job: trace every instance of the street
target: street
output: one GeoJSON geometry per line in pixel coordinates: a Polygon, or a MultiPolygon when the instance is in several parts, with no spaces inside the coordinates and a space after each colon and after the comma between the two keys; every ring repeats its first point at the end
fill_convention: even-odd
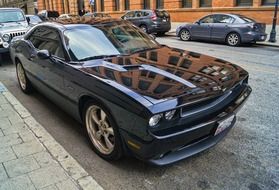
{"type": "Polygon", "coordinates": [[[11,63],[8,56],[5,56],[0,71],[0,79],[12,93],[29,111],[33,116],[82,166],[106,190],[125,189],[156,189],[160,190],[175,189],[234,189],[265,190],[279,189],[279,151],[278,147],[279,123],[279,48],[257,45],[237,47],[231,47],[221,44],[198,42],[183,42],[174,37],[157,37],[158,42],[177,48],[184,49],[217,57],[239,65],[248,71],[250,75],[249,82],[253,91],[248,101],[239,113],[236,124],[224,140],[214,147],[202,153],[172,165],[163,167],[154,167],[133,158],[125,158],[116,162],[106,162],[95,154],[92,150],[81,125],[37,91],[28,96],[22,93],[17,83],[15,68],[11,63]]]}

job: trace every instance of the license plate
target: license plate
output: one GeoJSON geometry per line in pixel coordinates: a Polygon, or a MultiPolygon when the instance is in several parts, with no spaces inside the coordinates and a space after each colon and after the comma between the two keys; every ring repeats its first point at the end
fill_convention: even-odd
{"type": "Polygon", "coordinates": [[[163,18],[163,22],[166,22],[168,20],[164,19],[163,18]]]}
{"type": "Polygon", "coordinates": [[[229,127],[231,126],[229,125],[231,125],[233,121],[235,116],[233,115],[224,120],[220,122],[219,123],[219,124],[215,132],[214,136],[217,135],[229,127]]]}

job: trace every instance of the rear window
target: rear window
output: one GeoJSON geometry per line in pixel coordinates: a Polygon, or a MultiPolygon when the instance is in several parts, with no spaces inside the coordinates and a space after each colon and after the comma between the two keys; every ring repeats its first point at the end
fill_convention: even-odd
{"type": "Polygon", "coordinates": [[[169,13],[167,11],[163,10],[155,10],[156,16],[159,17],[169,17],[169,13]]]}
{"type": "Polygon", "coordinates": [[[243,22],[244,23],[249,23],[254,22],[256,21],[252,19],[247,17],[243,16],[240,15],[239,17],[243,22]]]}

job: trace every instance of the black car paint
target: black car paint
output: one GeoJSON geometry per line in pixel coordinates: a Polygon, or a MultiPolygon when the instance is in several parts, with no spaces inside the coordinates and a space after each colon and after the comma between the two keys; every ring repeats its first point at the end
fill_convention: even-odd
{"type": "MultiPolygon", "coordinates": [[[[220,59],[178,49],[161,46],[153,50],[149,50],[125,56],[119,56],[82,62],[71,62],[69,55],[63,60],[53,56],[49,59],[39,59],[33,46],[26,40],[32,31],[30,31],[25,38],[13,41],[10,51],[13,62],[20,60],[26,71],[27,76],[35,87],[79,121],[82,122],[82,108],[86,100],[92,98],[104,104],[113,116],[118,126],[127,153],[132,154],[143,160],[149,160],[152,164],[163,165],[180,160],[193,154],[166,154],[187,145],[196,143],[203,138],[214,140],[213,146],[218,142],[212,134],[216,128],[217,122],[236,112],[237,108],[243,105],[244,101],[237,105],[233,104],[244,92],[248,95],[244,97],[245,101],[252,90],[248,85],[248,73],[240,67],[220,59]],[[233,90],[236,94],[225,106],[215,110],[210,107],[206,110],[214,110],[208,114],[198,108],[206,108],[206,104],[221,97],[226,93],[232,93],[233,90]],[[174,119],[170,121],[163,120],[154,128],[148,127],[148,120],[153,115],[174,109],[178,109],[174,119]],[[180,112],[183,107],[195,110],[199,113],[188,117],[181,117],[180,112]],[[153,89],[140,89],[137,84],[143,79],[149,82],[153,89]],[[155,92],[155,85],[168,84],[169,88],[162,92],[155,92]],[[128,84],[122,81],[123,77],[130,78],[133,82],[128,84]],[[194,128],[198,125],[203,125],[198,133],[194,128]],[[170,157],[165,162],[160,155],[166,155],[170,157]],[[138,148],[134,148],[129,141],[137,144],[138,148]],[[206,124],[210,121],[214,124],[210,127],[206,124]],[[189,143],[190,137],[194,138],[189,143]]],[[[40,25],[54,28],[59,32],[61,39],[64,31],[69,26],[51,23],[45,23],[40,25]]],[[[191,153],[196,153],[205,149],[196,149],[191,153]]],[[[62,39],[65,53],[66,45],[62,39]]],[[[68,25],[73,28],[79,25],[68,25]]],[[[218,138],[222,137],[223,132],[218,138]]]]}

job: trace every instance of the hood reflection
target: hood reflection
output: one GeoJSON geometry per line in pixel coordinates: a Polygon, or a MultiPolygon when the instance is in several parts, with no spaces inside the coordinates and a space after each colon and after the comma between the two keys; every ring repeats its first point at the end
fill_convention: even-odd
{"type": "Polygon", "coordinates": [[[96,65],[92,62],[88,62],[84,64],[82,70],[91,74],[93,74],[103,78],[111,79],[140,94],[151,99],[167,99],[180,96],[183,97],[183,102],[217,95],[222,93],[233,86],[240,81],[247,77],[248,73],[241,68],[228,62],[208,56],[188,51],[166,47],[162,47],[157,49],[133,54],[129,56],[123,56],[110,58],[104,60],[102,65],[96,65]],[[121,69],[114,69],[110,66],[106,67],[106,62],[112,63],[117,65],[121,65],[125,70],[121,69]],[[143,65],[151,65],[154,69],[150,69],[143,65]]]}

